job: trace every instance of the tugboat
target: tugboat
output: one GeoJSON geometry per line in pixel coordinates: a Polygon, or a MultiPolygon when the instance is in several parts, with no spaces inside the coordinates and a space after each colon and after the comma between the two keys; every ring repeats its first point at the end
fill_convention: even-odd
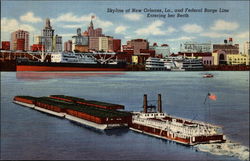
{"type": "Polygon", "coordinates": [[[132,123],[130,127],[131,130],[156,137],[173,141],[179,143],[192,146],[193,145],[204,143],[220,143],[226,141],[226,137],[222,132],[222,128],[218,126],[203,122],[179,117],[172,116],[166,113],[162,113],[162,105],[161,96],[162,95],[158,94],[158,104],[157,111],[155,106],[147,106],[147,95],[144,95],[144,99],[143,103],[144,111],[142,112],[134,112],[132,118],[132,123]],[[148,111],[149,108],[152,111],[148,111]],[[153,112],[152,109],[155,109],[153,112]]]}

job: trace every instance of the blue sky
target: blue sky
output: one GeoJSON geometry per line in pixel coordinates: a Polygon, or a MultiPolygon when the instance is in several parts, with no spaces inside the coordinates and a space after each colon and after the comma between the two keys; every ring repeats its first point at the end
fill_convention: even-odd
{"type": "MultiPolygon", "coordinates": [[[[10,40],[10,33],[18,29],[26,30],[30,32],[30,40],[32,44],[33,35],[40,35],[46,18],[50,18],[52,26],[55,30],[56,34],[63,36],[63,41],[68,41],[76,32],[76,30],[79,26],[84,32],[89,24],[91,15],[95,15],[94,24],[95,28],[99,27],[103,28],[104,34],[117,38],[122,39],[123,44],[128,40],[135,38],[147,38],[151,44],[156,41],[159,44],[165,43],[169,44],[173,52],[177,52],[181,43],[187,41],[202,42],[222,43],[225,38],[233,37],[235,43],[240,43],[241,46],[245,41],[249,41],[249,1],[105,1],[18,1],[2,1],[1,8],[1,40],[10,40]],[[134,13],[136,12],[125,12],[126,9],[133,9],[161,9],[164,11],[165,8],[172,10],[171,14],[177,14],[174,10],[183,8],[184,12],[179,14],[188,14],[190,17],[182,18],[147,18],[148,12],[134,13]],[[223,8],[229,10],[229,12],[219,13],[203,13],[185,12],[185,8],[194,9],[216,9],[223,8]],[[107,8],[118,9],[124,10],[124,13],[107,13],[107,8]]],[[[164,12],[162,14],[169,14],[164,12]]],[[[153,13],[150,14],[159,14],[153,13]]]]}

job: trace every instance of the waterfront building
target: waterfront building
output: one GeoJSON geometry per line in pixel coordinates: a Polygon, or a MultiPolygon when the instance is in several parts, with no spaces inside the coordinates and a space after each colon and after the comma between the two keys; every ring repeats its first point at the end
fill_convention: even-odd
{"type": "Polygon", "coordinates": [[[90,50],[94,50],[98,51],[99,49],[99,37],[89,37],[89,48],[90,50]]]}
{"type": "Polygon", "coordinates": [[[213,44],[213,51],[216,51],[221,50],[225,51],[226,54],[239,54],[239,44],[233,44],[233,39],[231,38],[227,39],[229,40],[224,40],[224,44],[213,44]]]}
{"type": "Polygon", "coordinates": [[[53,51],[62,51],[62,36],[55,35],[53,38],[53,47],[52,45],[53,49],[52,47],[53,51]]]}
{"type": "Polygon", "coordinates": [[[108,51],[108,37],[99,37],[99,46],[98,50],[101,51],[108,51]]]}
{"type": "Polygon", "coordinates": [[[123,50],[132,49],[133,49],[135,55],[136,54],[140,54],[140,49],[149,49],[149,42],[147,40],[143,39],[132,39],[134,40],[127,41],[127,45],[123,45],[123,50]]]}
{"type": "Polygon", "coordinates": [[[17,45],[16,50],[19,50],[24,51],[25,49],[25,39],[17,39],[17,45]]]}
{"type": "Polygon", "coordinates": [[[249,58],[249,54],[227,54],[226,56],[227,64],[232,65],[249,65],[249,60],[250,62],[249,58]]]}
{"type": "Polygon", "coordinates": [[[183,53],[211,53],[212,49],[212,47],[211,43],[200,43],[194,42],[188,41],[190,42],[186,42],[182,44],[180,44],[180,51],[183,53]]]}
{"type": "Polygon", "coordinates": [[[88,52],[89,50],[89,49],[88,45],[75,45],[75,47],[74,51],[79,52],[88,52]]]}
{"type": "Polygon", "coordinates": [[[72,40],[67,40],[69,41],[64,42],[64,51],[68,51],[71,52],[72,50],[72,40]]]}
{"type": "Polygon", "coordinates": [[[243,51],[244,53],[242,54],[248,54],[249,56],[250,52],[250,42],[245,42],[244,44],[243,51]]]}
{"type": "Polygon", "coordinates": [[[205,65],[209,66],[210,65],[214,65],[214,61],[213,63],[214,59],[213,56],[203,56],[202,59],[202,64],[205,65]]]}
{"type": "Polygon", "coordinates": [[[88,37],[88,32],[86,31],[85,30],[82,34],[83,36],[88,37]]]}
{"type": "Polygon", "coordinates": [[[109,36],[107,36],[108,38],[108,50],[109,52],[113,52],[114,51],[113,48],[113,37],[109,36]]]}
{"type": "Polygon", "coordinates": [[[214,51],[212,54],[213,57],[213,61],[214,65],[227,64],[226,55],[227,55],[225,51],[223,50],[216,50],[218,51],[214,51]]]}
{"type": "Polygon", "coordinates": [[[27,31],[22,30],[18,30],[16,31],[11,33],[11,37],[10,48],[12,50],[21,50],[28,51],[29,49],[29,32],[27,31]]]}
{"type": "Polygon", "coordinates": [[[121,39],[113,39],[113,51],[116,52],[120,51],[121,49],[121,39]]]}
{"type": "Polygon", "coordinates": [[[1,50],[10,50],[10,41],[2,41],[1,44],[1,50]]]}
{"type": "Polygon", "coordinates": [[[155,54],[158,55],[162,55],[164,57],[168,56],[172,53],[170,53],[170,48],[168,44],[163,44],[160,46],[157,45],[157,43],[154,43],[153,46],[150,47],[150,49],[155,50],[155,54]]]}
{"type": "Polygon", "coordinates": [[[89,44],[89,37],[87,36],[82,35],[81,33],[81,29],[79,28],[77,28],[77,35],[71,37],[73,38],[72,45],[72,50],[76,50],[75,49],[76,44],[78,46],[88,46],[89,44]]]}
{"type": "Polygon", "coordinates": [[[44,45],[45,49],[45,51],[62,51],[62,37],[57,35],[54,36],[54,31],[55,31],[52,27],[50,23],[50,19],[48,17],[45,22],[45,25],[42,31],[42,35],[37,37],[38,44],[44,45]]]}

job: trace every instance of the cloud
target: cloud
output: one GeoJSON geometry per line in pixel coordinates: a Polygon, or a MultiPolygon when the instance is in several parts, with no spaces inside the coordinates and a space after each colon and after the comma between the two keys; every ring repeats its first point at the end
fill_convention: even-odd
{"type": "Polygon", "coordinates": [[[124,38],[128,40],[128,39],[132,39],[132,36],[125,36],[124,38]]]}
{"type": "Polygon", "coordinates": [[[102,20],[101,19],[97,17],[95,22],[93,23],[96,23],[96,26],[102,28],[109,29],[107,28],[111,26],[114,24],[110,21],[106,21],[102,20]]]}
{"type": "Polygon", "coordinates": [[[145,28],[142,28],[135,31],[136,34],[139,35],[145,35],[143,36],[152,35],[164,35],[169,34],[176,31],[176,29],[172,27],[171,26],[166,29],[168,30],[164,30],[160,29],[164,23],[163,21],[159,20],[158,20],[154,22],[145,28]]]}
{"type": "Polygon", "coordinates": [[[116,26],[115,33],[118,34],[125,34],[125,32],[128,27],[126,26],[118,26],[117,28],[116,26]]]}
{"type": "Polygon", "coordinates": [[[89,21],[91,20],[91,16],[95,16],[95,14],[91,13],[86,15],[78,16],[73,14],[72,12],[70,12],[62,14],[55,18],[52,18],[51,21],[54,22],[79,22],[79,23],[83,21],[89,21]]]}
{"type": "Polygon", "coordinates": [[[125,14],[124,17],[125,19],[133,21],[137,21],[141,19],[142,18],[142,14],[134,13],[128,13],[130,14],[125,14]]]}
{"type": "Polygon", "coordinates": [[[35,17],[33,12],[28,12],[24,15],[20,16],[20,20],[25,22],[29,22],[34,23],[40,22],[43,20],[39,17],[35,17]]]}
{"type": "Polygon", "coordinates": [[[71,28],[75,29],[80,28],[83,26],[79,24],[80,25],[63,25],[58,27],[67,28],[71,28]]]}
{"type": "Polygon", "coordinates": [[[182,29],[184,32],[191,33],[198,33],[204,30],[203,29],[201,26],[200,26],[196,24],[187,24],[183,26],[182,29]]]}
{"type": "Polygon", "coordinates": [[[13,32],[19,29],[24,30],[30,32],[36,31],[35,30],[35,28],[34,27],[30,25],[24,24],[19,23],[16,19],[9,19],[5,17],[4,16],[1,20],[1,31],[8,32],[13,32]]]}
{"type": "Polygon", "coordinates": [[[213,38],[229,37],[230,37],[230,34],[221,33],[213,32],[208,32],[204,33],[201,33],[200,36],[208,37],[213,38]]]}
{"type": "Polygon", "coordinates": [[[244,31],[246,32],[242,32],[237,34],[236,33],[234,37],[240,39],[245,39],[249,40],[250,34],[249,36],[249,31],[244,31]]]}
{"type": "Polygon", "coordinates": [[[76,25],[75,23],[81,23],[82,27],[83,26],[83,23],[89,23],[91,20],[91,16],[92,16],[96,17],[93,19],[94,27],[97,28],[103,28],[107,30],[110,29],[108,28],[114,24],[110,21],[101,20],[100,18],[93,13],[91,13],[84,15],[79,16],[74,14],[75,13],[69,12],[67,13],[62,14],[55,18],[52,18],[51,21],[53,23],[58,23],[63,22],[74,23],[74,24],[70,24],[62,26],[64,28],[76,28],[81,27],[80,25],[76,25]]]}
{"type": "Polygon", "coordinates": [[[193,36],[189,37],[187,36],[183,36],[181,37],[172,39],[168,39],[165,41],[186,41],[196,39],[196,37],[191,37],[193,36]]]}
{"type": "Polygon", "coordinates": [[[171,26],[167,28],[166,33],[167,34],[168,34],[178,31],[176,29],[171,26]]]}
{"type": "Polygon", "coordinates": [[[161,27],[164,23],[163,21],[159,20],[158,20],[154,22],[150,25],[148,27],[139,29],[134,32],[138,35],[163,35],[165,34],[162,30],[161,31],[159,27],[161,27]]]}
{"type": "Polygon", "coordinates": [[[213,26],[210,27],[211,30],[219,31],[223,30],[230,31],[237,29],[239,26],[239,24],[235,22],[230,22],[222,20],[216,20],[213,25],[213,26]]]}

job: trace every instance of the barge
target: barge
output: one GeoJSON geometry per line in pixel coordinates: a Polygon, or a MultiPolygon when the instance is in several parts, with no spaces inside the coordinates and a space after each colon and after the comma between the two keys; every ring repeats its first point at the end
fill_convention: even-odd
{"type": "Polygon", "coordinates": [[[132,123],[130,129],[138,132],[168,140],[175,141],[175,142],[187,145],[193,145],[205,143],[219,143],[227,141],[225,135],[223,135],[221,127],[204,122],[194,120],[186,119],[179,117],[172,116],[166,113],[162,113],[162,107],[161,96],[159,93],[158,98],[158,104],[157,111],[148,111],[148,109],[153,109],[157,110],[155,106],[147,106],[147,95],[144,95],[144,101],[143,105],[144,109],[143,112],[133,112],[132,123]]]}
{"type": "MultiPolygon", "coordinates": [[[[132,114],[128,112],[122,111],[118,111],[114,109],[108,109],[97,107],[101,104],[109,105],[104,103],[97,101],[97,103],[93,101],[91,105],[87,104],[80,104],[75,101],[71,101],[65,99],[58,99],[52,98],[56,96],[44,97],[19,96],[15,96],[13,100],[14,103],[22,105],[39,111],[70,120],[88,126],[98,129],[103,130],[115,128],[120,127],[128,127],[131,122],[132,118],[132,114]]],[[[85,99],[61,95],[61,97],[66,97],[74,99],[85,100],[85,99]]],[[[114,106],[116,104],[109,104],[114,106]]]]}

